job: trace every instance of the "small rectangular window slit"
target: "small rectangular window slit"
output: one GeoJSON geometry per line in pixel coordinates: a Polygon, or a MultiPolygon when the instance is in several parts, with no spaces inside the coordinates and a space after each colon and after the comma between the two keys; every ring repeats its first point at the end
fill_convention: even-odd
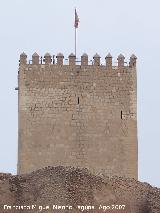
{"type": "Polygon", "coordinates": [[[122,118],[122,110],[121,112],[121,120],[122,118]]]}
{"type": "Polygon", "coordinates": [[[78,105],[79,103],[79,96],[78,98],[78,105]]]}

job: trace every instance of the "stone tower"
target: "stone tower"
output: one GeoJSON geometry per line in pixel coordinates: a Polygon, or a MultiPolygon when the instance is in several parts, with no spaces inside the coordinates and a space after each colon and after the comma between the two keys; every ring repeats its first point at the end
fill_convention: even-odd
{"type": "Polygon", "coordinates": [[[32,55],[32,59],[28,64],[26,53],[20,54],[20,61],[18,79],[18,100],[19,130],[18,161],[18,174],[27,173],[46,166],[55,166],[59,165],[89,168],[93,173],[98,173],[102,171],[108,175],[116,175],[137,178],[138,174],[137,122],[136,95],[136,56],[132,55],[128,66],[123,55],[119,55],[117,66],[112,66],[112,57],[109,53],[105,58],[106,64],[101,66],[101,59],[98,54],[94,55],[92,65],[88,61],[88,55],[84,53],[81,57],[81,64],[76,64],[76,58],[74,54],[69,54],[69,63],[64,65],[64,56],[60,53],[56,55],[56,60],[48,53],[42,58],[36,53],[32,55]]]}

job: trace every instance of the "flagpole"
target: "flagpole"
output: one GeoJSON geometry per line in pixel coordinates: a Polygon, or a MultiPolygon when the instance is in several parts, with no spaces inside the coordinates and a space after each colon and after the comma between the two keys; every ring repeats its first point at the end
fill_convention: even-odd
{"type": "Polygon", "coordinates": [[[77,14],[76,7],[75,10],[75,21],[74,25],[75,29],[75,56],[77,56],[77,31],[79,20],[79,18],[77,14]]]}
{"type": "Polygon", "coordinates": [[[76,55],[77,46],[76,48],[77,42],[77,40],[76,42],[77,38],[76,25],[76,6],[75,9],[75,25],[74,23],[75,31],[75,57],[76,55]]]}
{"type": "Polygon", "coordinates": [[[75,29],[75,56],[78,56],[76,55],[77,47],[77,35],[76,26],[75,29]]]}

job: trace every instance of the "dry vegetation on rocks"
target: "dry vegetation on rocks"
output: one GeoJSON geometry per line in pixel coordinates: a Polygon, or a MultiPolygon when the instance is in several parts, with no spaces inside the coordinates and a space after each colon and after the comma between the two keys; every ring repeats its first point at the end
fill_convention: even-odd
{"type": "Polygon", "coordinates": [[[75,213],[82,212],[97,212],[138,213],[160,213],[160,189],[154,188],[146,183],[141,183],[133,179],[117,177],[106,177],[102,174],[96,175],[91,174],[87,169],[82,169],[67,167],[62,167],[47,167],[25,175],[17,176],[13,176],[10,174],[0,174],[0,213],[7,212],[14,213],[31,212],[35,213],[40,212],[71,212],[75,213]],[[24,206],[35,208],[31,210],[15,209],[14,205],[17,205],[17,208],[24,208],[24,206]],[[11,210],[4,210],[4,205],[10,206],[11,210]],[[42,205],[44,209],[41,211],[42,205]],[[93,210],[89,210],[90,207],[93,210]],[[55,209],[59,207],[59,209],[55,209]]]}

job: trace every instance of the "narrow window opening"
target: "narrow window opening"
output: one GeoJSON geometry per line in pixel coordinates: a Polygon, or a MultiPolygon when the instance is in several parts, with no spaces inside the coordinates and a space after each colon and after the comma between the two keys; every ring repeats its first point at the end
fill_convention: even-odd
{"type": "Polygon", "coordinates": [[[79,103],[79,96],[78,98],[78,105],[79,103]]]}
{"type": "Polygon", "coordinates": [[[122,110],[121,112],[121,120],[122,118],[122,110]]]}

